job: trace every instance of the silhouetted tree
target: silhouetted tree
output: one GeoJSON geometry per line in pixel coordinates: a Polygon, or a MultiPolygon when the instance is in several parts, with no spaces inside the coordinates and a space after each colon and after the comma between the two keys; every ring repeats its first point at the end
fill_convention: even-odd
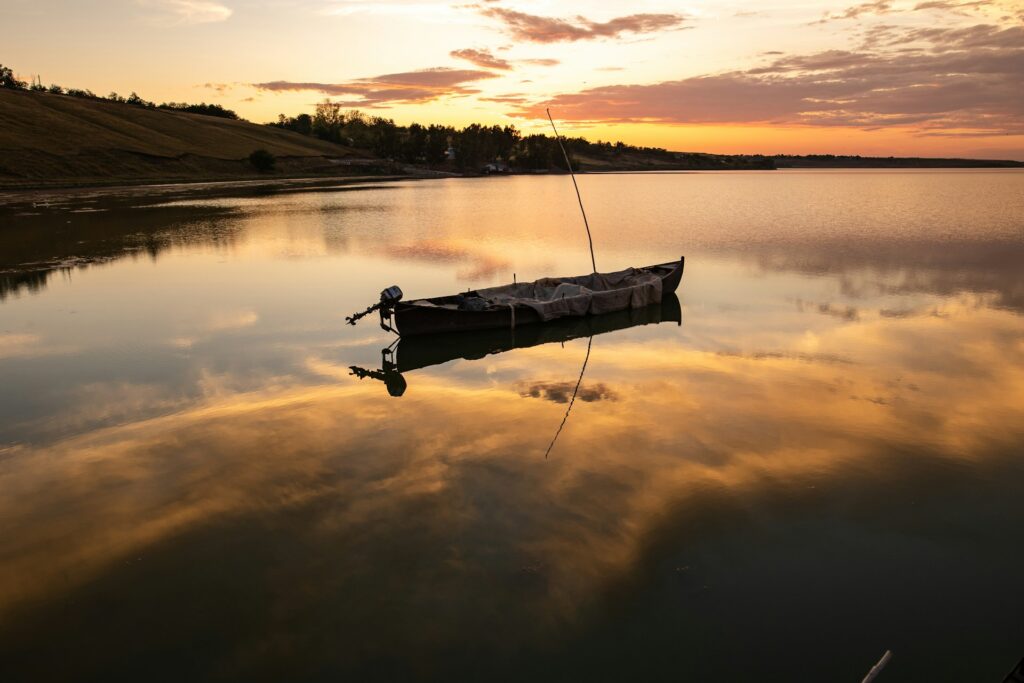
{"type": "Polygon", "coordinates": [[[25,89],[26,83],[16,78],[12,70],[9,68],[0,64],[0,87],[12,89],[25,89]]]}
{"type": "Polygon", "coordinates": [[[430,164],[439,164],[443,162],[448,148],[450,144],[450,140],[454,132],[451,128],[439,125],[431,124],[426,130],[426,138],[423,152],[426,161],[430,164]]]}
{"type": "Polygon", "coordinates": [[[313,134],[321,139],[337,143],[341,143],[341,130],[345,120],[341,105],[326,99],[322,102],[317,104],[312,123],[313,134]]]}
{"type": "Polygon", "coordinates": [[[308,136],[313,134],[313,118],[307,114],[301,114],[296,117],[287,117],[283,114],[279,114],[277,122],[269,124],[273,126],[292,131],[308,136]]]}
{"type": "Polygon", "coordinates": [[[427,141],[427,129],[417,123],[413,123],[408,126],[406,136],[401,146],[403,159],[410,163],[415,163],[422,160],[430,161],[426,157],[427,141]]]}
{"type": "Polygon", "coordinates": [[[155,107],[155,104],[140,97],[134,90],[129,97],[124,100],[126,104],[151,108],[155,107]]]}
{"type": "Polygon", "coordinates": [[[379,157],[387,159],[397,158],[401,152],[400,138],[398,129],[393,120],[380,117],[371,117],[370,121],[369,130],[373,140],[373,151],[379,157]]]}

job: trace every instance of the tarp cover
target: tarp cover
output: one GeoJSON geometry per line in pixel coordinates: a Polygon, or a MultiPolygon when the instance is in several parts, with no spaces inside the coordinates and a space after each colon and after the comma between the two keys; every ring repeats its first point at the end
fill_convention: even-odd
{"type": "Polygon", "coordinates": [[[477,290],[478,295],[494,305],[526,306],[536,311],[543,321],[569,316],[607,313],[633,308],[639,308],[662,302],[662,282],[660,277],[648,271],[631,268],[618,272],[561,278],[546,278],[528,283],[521,283],[477,290]]]}

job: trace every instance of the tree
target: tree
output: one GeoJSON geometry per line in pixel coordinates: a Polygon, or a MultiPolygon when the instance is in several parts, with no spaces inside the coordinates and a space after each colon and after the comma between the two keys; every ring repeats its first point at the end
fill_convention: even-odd
{"type": "Polygon", "coordinates": [[[380,117],[371,117],[370,122],[370,133],[373,139],[373,151],[379,158],[394,159],[400,155],[401,147],[398,129],[393,120],[380,117]]]}
{"type": "Polygon", "coordinates": [[[408,126],[406,138],[401,146],[402,156],[406,162],[415,163],[426,156],[427,134],[427,129],[417,123],[413,123],[408,126]]]}
{"type": "MultiPolygon", "coordinates": [[[[156,108],[160,109],[178,111],[202,115],[235,120],[239,119],[237,113],[218,104],[208,104],[204,103],[196,104],[170,102],[159,104],[156,108]]],[[[148,107],[151,103],[146,104],[148,107]]]]}
{"type": "Polygon", "coordinates": [[[128,104],[150,108],[155,107],[154,103],[146,100],[141,97],[135,92],[133,91],[127,99],[123,100],[128,104]]]}
{"type": "Polygon", "coordinates": [[[451,128],[434,124],[431,124],[426,130],[426,142],[424,150],[424,156],[428,164],[439,164],[445,160],[447,150],[449,146],[451,137],[454,132],[451,128]]]}
{"type": "Polygon", "coordinates": [[[260,172],[269,172],[275,169],[276,163],[276,157],[271,153],[265,149],[261,149],[254,150],[248,157],[249,161],[256,170],[260,172]]]}
{"type": "Polygon", "coordinates": [[[24,89],[26,85],[25,81],[18,80],[11,69],[0,64],[0,88],[17,89],[24,89]]]}
{"type": "Polygon", "coordinates": [[[328,98],[317,104],[312,123],[313,134],[320,139],[341,143],[341,129],[345,122],[345,118],[339,103],[331,102],[328,98]]]}

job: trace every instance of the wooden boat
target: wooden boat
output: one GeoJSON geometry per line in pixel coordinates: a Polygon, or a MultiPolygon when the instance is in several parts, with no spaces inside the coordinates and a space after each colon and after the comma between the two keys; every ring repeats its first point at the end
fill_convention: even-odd
{"type": "Polygon", "coordinates": [[[382,349],[381,369],[373,370],[351,365],[349,373],[361,379],[369,377],[384,382],[392,396],[402,396],[407,386],[403,373],[430,367],[461,359],[476,360],[513,350],[597,336],[638,326],[666,323],[682,324],[682,314],[679,300],[673,292],[664,296],[659,304],[604,314],[561,318],[542,325],[532,325],[516,329],[496,328],[469,335],[456,332],[435,335],[402,337],[397,343],[382,349]]]}
{"type": "Polygon", "coordinates": [[[656,299],[644,301],[644,305],[659,302],[660,298],[675,292],[681,281],[685,259],[681,256],[679,260],[615,273],[562,278],[547,278],[531,283],[523,283],[447,296],[409,301],[396,300],[390,305],[375,305],[380,309],[382,328],[396,331],[402,336],[498,329],[511,329],[546,322],[543,306],[552,302],[507,296],[499,300],[493,298],[496,292],[518,290],[532,286],[552,288],[559,284],[577,288],[585,294],[570,295],[566,300],[571,301],[580,296],[602,301],[600,309],[584,301],[571,314],[561,310],[557,317],[576,317],[599,313],[609,313],[634,307],[637,299],[624,290],[602,284],[621,278],[623,273],[639,276],[654,276],[660,280],[660,295],[656,299]],[[465,305],[475,301],[484,302],[475,310],[465,305]],[[394,316],[394,327],[391,323],[392,312],[394,316]]]}
{"type": "Polygon", "coordinates": [[[542,325],[533,325],[519,329],[497,328],[470,335],[452,333],[427,336],[402,337],[394,348],[392,366],[399,372],[407,372],[460,359],[475,360],[513,350],[597,336],[634,327],[667,323],[682,324],[681,306],[677,296],[672,293],[664,296],[660,304],[599,315],[561,318],[542,325]]]}

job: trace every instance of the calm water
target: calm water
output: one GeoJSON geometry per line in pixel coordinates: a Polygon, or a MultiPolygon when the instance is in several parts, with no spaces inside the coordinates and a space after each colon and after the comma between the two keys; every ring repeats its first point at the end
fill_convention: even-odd
{"type": "Polygon", "coordinates": [[[589,256],[567,177],[410,182],[352,190],[174,202],[150,207],[57,206],[0,219],[0,674],[5,680],[487,680],[858,681],[887,648],[896,654],[879,681],[1000,681],[1024,653],[1024,172],[882,171],[587,176],[580,179],[602,271],[688,257],[678,302],[588,328],[563,327],[480,343],[398,344],[404,395],[395,399],[379,379],[353,376],[350,366],[378,372],[389,337],[369,318],[353,329],[343,319],[396,283],[412,298],[589,269],[589,256]],[[572,411],[547,459],[544,455],[564,416],[589,346],[589,361],[572,411]]]}

